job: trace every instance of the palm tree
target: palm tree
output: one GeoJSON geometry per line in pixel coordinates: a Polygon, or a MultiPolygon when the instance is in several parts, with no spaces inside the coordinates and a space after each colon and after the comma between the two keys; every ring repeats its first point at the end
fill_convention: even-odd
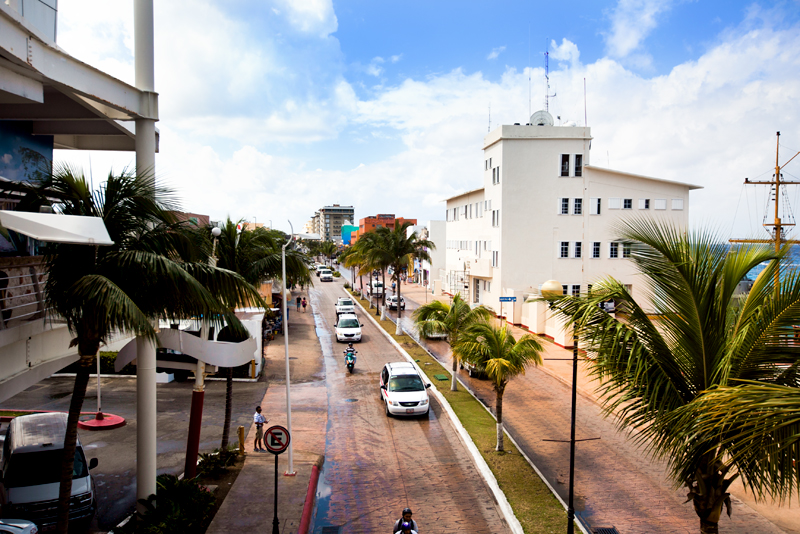
{"type": "MultiPolygon", "coordinates": [[[[54,320],[64,320],[75,337],[71,344],[78,347],[79,365],[70,404],[62,459],[58,509],[58,532],[67,533],[78,422],[88,381],[100,344],[115,332],[131,333],[157,343],[153,322],[159,319],[175,320],[203,315],[219,325],[229,306],[245,301],[260,302],[260,297],[241,277],[231,272],[185,261],[198,257],[191,236],[171,212],[180,208],[170,191],[156,186],[152,178],[138,177],[124,170],[120,175],[110,174],[101,189],[93,192],[80,171],[62,165],[42,181],[41,196],[59,199],[55,209],[64,214],[102,217],[114,245],[101,247],[61,244],[48,247],[46,295],[48,307],[54,312],[54,320]]],[[[231,318],[233,328],[243,330],[241,323],[231,318]]]]}
{"type": "Polygon", "coordinates": [[[408,234],[407,229],[412,225],[409,221],[402,224],[396,224],[394,230],[383,232],[388,255],[392,258],[389,264],[393,271],[393,277],[397,286],[397,306],[398,312],[395,335],[402,335],[401,325],[402,311],[400,304],[401,294],[401,272],[416,260],[425,260],[430,261],[429,249],[435,249],[434,243],[426,239],[419,238],[415,232],[408,234]]]}
{"type": "Polygon", "coordinates": [[[332,256],[336,253],[338,249],[335,243],[331,241],[326,241],[321,244],[319,248],[319,252],[325,256],[328,262],[332,267],[332,256]]]}
{"type": "Polygon", "coordinates": [[[535,335],[525,334],[517,341],[508,327],[497,327],[487,323],[476,323],[468,328],[459,344],[458,349],[463,359],[475,365],[483,367],[487,376],[491,381],[496,394],[496,404],[495,409],[497,421],[496,451],[504,451],[503,408],[502,404],[504,391],[509,381],[520,374],[524,374],[526,367],[531,364],[538,365],[542,363],[540,354],[542,347],[535,335]]]}
{"type": "Polygon", "coordinates": [[[435,300],[415,310],[412,316],[415,324],[421,336],[426,337],[438,334],[445,334],[450,345],[453,359],[451,390],[457,392],[457,372],[460,359],[460,352],[457,348],[465,331],[473,324],[489,321],[494,316],[494,312],[489,308],[482,305],[472,309],[461,297],[460,294],[456,294],[451,305],[435,300]]]}
{"type": "MultiPolygon", "coordinates": [[[[266,280],[282,276],[282,246],[286,238],[282,232],[259,227],[252,230],[244,229],[239,232],[238,227],[244,220],[234,221],[228,218],[221,229],[216,248],[217,266],[238,273],[249,283],[255,287],[259,287],[266,280]]],[[[311,285],[312,280],[308,267],[307,255],[293,249],[286,249],[286,258],[287,288],[294,284],[311,285]]],[[[233,369],[229,367],[226,372],[226,405],[221,450],[225,450],[228,446],[232,407],[233,369]]],[[[238,339],[234,332],[226,333],[225,341],[239,342],[245,339],[238,339]]],[[[204,229],[202,234],[207,240],[210,233],[209,229],[204,229]]]]}
{"type": "MultiPolygon", "coordinates": [[[[388,228],[379,228],[375,231],[366,233],[364,236],[360,237],[356,245],[360,252],[364,262],[364,268],[370,272],[377,270],[380,271],[382,275],[383,294],[384,298],[386,294],[385,276],[387,267],[392,263],[392,256],[389,249],[388,236],[390,232],[388,228]]],[[[380,315],[380,299],[376,299],[377,315],[380,315]]]]}
{"type": "MultiPolygon", "coordinates": [[[[730,512],[729,485],[739,475],[747,486],[764,489],[767,477],[758,462],[752,462],[719,433],[701,425],[705,397],[718,386],[739,388],[742,380],[770,383],[793,388],[800,386],[797,369],[800,346],[795,340],[793,326],[800,323],[800,273],[787,271],[786,250],[775,252],[769,246],[747,245],[733,250],[708,232],[688,233],[656,221],[635,220],[620,227],[621,236],[631,242],[632,260],[647,291],[647,308],[637,303],[625,287],[611,278],[594,285],[591,294],[557,299],[552,306],[576,328],[588,351],[594,355],[591,371],[599,380],[606,413],[614,416],[620,428],[638,429],[635,440],[656,457],[667,460],[675,487],[686,484],[703,533],[716,533],[723,506],[730,512]],[[746,296],[737,295],[737,285],[755,266],[770,261],[746,296]],[[606,313],[598,305],[614,298],[618,319],[606,313]]],[[[747,443],[751,436],[744,434],[737,437],[737,444],[747,443]]],[[[785,485],[772,489],[784,496],[785,485]]]]}

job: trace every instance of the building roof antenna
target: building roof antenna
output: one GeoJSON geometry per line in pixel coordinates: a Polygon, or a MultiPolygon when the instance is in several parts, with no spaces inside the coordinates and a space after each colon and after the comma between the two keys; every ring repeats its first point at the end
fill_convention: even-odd
{"type": "Polygon", "coordinates": [[[546,46],[545,57],[545,75],[546,85],[545,90],[546,88],[545,95],[545,111],[549,112],[549,97],[555,97],[556,93],[549,95],[550,86],[549,81],[549,52],[546,46]]]}

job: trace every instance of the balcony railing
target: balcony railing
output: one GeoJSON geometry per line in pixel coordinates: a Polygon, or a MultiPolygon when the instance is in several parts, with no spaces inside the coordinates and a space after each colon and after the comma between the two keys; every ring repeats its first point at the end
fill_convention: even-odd
{"type": "Polygon", "coordinates": [[[0,258],[0,330],[11,328],[25,322],[44,318],[46,313],[44,291],[47,275],[44,265],[44,259],[40,256],[26,257],[0,258]]]}

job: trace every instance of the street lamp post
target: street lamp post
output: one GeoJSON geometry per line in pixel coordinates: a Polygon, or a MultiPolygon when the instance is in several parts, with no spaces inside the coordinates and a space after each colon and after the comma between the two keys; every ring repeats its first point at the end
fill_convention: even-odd
{"type": "MultiPolygon", "coordinates": [[[[288,308],[286,274],[286,261],[285,256],[286,248],[291,242],[293,238],[293,227],[291,222],[289,221],[291,232],[289,238],[282,247],[282,286],[283,318],[285,349],[286,390],[287,414],[287,427],[290,437],[292,433],[291,414],[290,379],[289,348],[288,343],[288,308]]],[[[288,468],[285,475],[292,476],[296,474],[293,468],[293,447],[291,439],[288,448],[288,468]]]]}
{"type": "MultiPolygon", "coordinates": [[[[568,517],[567,534],[573,534],[575,513],[574,506],[574,483],[575,461],[575,450],[576,404],[577,382],[578,352],[578,341],[577,328],[573,325],[573,363],[571,401],[571,411],[570,448],[569,473],[568,500],[568,506],[567,513],[568,517]]],[[[563,296],[563,288],[560,282],[553,280],[549,280],[542,285],[541,292],[543,297],[548,300],[553,300],[563,296]]]]}

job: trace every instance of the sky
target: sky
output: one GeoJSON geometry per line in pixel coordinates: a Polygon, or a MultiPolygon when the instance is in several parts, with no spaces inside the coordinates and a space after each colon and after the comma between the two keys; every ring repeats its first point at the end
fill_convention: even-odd
{"type": "MultiPolygon", "coordinates": [[[[703,186],[690,194],[690,225],[713,229],[722,237],[762,237],[761,224],[769,196],[766,186],[743,185],[744,177],[769,179],[774,171],[776,130],[781,132],[781,165],[800,149],[800,1],[750,2],[735,0],[564,0],[560,2],[413,0],[198,0],[191,2],[155,1],[156,90],[159,94],[160,151],[155,162],[158,180],[180,192],[185,211],[273,224],[276,229],[299,231],[319,207],[336,203],[355,206],[356,219],[382,212],[422,221],[444,218],[444,198],[483,185],[482,141],[490,126],[528,122],[529,112],[545,108],[544,53],[549,52],[551,114],[593,128],[590,164],[703,186]]],[[[75,57],[133,85],[133,0],[60,0],[57,44],[75,57]]],[[[55,160],[75,162],[96,177],[134,165],[133,153],[56,151],[55,160]]],[[[783,169],[784,179],[800,181],[800,156],[783,169]]],[[[800,211],[800,186],[785,188],[793,208],[800,211]]]]}

